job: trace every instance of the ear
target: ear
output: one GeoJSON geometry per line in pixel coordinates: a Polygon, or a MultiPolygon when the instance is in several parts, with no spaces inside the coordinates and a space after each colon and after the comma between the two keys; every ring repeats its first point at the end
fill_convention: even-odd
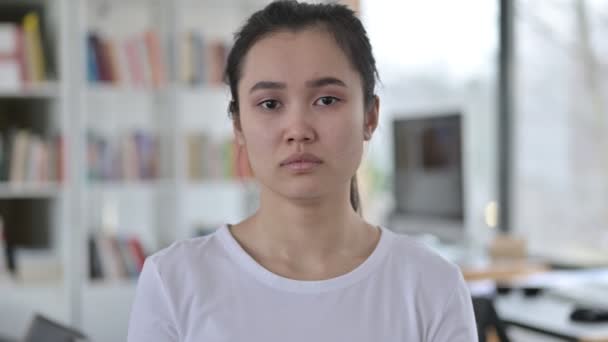
{"type": "Polygon", "coordinates": [[[375,95],[372,103],[369,108],[365,114],[364,125],[363,129],[364,137],[366,141],[370,140],[374,132],[378,125],[379,119],[379,96],[375,95]]]}

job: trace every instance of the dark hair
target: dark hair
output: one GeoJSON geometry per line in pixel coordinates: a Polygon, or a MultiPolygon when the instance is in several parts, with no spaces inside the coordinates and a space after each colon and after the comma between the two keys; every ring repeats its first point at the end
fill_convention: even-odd
{"type": "MultiPolygon", "coordinates": [[[[320,27],[332,34],[337,44],[344,52],[352,65],[360,74],[363,86],[364,106],[368,111],[375,102],[375,86],[378,74],[371,46],[365,29],[353,11],[343,5],[335,4],[316,4],[300,3],[294,0],[279,0],[271,3],[261,10],[254,13],[236,34],[234,44],[228,56],[225,74],[225,81],[230,88],[232,98],[228,110],[232,120],[239,120],[239,106],[238,83],[242,76],[243,61],[247,53],[254,44],[264,37],[272,33],[283,30],[290,30],[295,32],[312,27],[320,27]]],[[[361,207],[357,184],[356,174],[351,180],[350,202],[354,210],[361,213],[361,207]]]]}

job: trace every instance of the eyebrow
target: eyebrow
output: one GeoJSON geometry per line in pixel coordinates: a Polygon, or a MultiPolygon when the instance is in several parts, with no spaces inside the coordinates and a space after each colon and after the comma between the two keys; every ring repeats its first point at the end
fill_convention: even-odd
{"type": "MultiPolygon", "coordinates": [[[[312,80],[306,82],[306,86],[310,88],[318,88],[329,85],[335,85],[343,87],[346,87],[346,84],[341,80],[337,78],[333,77],[324,77],[312,80]]],[[[253,93],[255,91],[265,89],[284,89],[288,86],[286,84],[281,82],[267,81],[259,81],[250,89],[249,93],[253,93]]]]}
{"type": "Polygon", "coordinates": [[[250,90],[249,93],[251,93],[257,90],[266,89],[283,89],[287,88],[285,83],[269,81],[259,81],[261,82],[257,82],[250,90]]]}
{"type": "Polygon", "coordinates": [[[322,78],[311,80],[306,82],[306,85],[311,88],[317,88],[322,87],[328,85],[335,85],[339,86],[346,87],[346,84],[341,80],[337,78],[333,77],[322,77],[322,78]]]}

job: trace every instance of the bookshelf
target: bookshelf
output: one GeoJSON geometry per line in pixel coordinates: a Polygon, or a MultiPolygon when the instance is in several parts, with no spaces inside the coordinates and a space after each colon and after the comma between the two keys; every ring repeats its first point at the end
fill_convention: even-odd
{"type": "Polygon", "coordinates": [[[13,277],[0,273],[0,330],[4,336],[21,338],[34,312],[46,314],[61,322],[70,323],[72,314],[71,298],[72,280],[75,275],[66,271],[71,269],[70,210],[73,203],[70,197],[73,185],[72,175],[67,173],[66,140],[69,132],[68,95],[67,48],[67,32],[65,24],[67,1],[61,0],[51,2],[30,0],[26,1],[4,1],[0,3],[0,211],[3,229],[2,251],[10,250],[11,257],[2,254],[0,261],[11,266],[13,277]]]}
{"type": "MultiPolygon", "coordinates": [[[[84,15],[78,31],[82,33],[79,47],[84,53],[85,64],[80,80],[83,84],[79,96],[82,102],[85,135],[87,172],[84,183],[84,218],[87,261],[82,299],[84,304],[94,301],[91,297],[100,298],[105,287],[111,294],[118,284],[134,288],[141,261],[133,262],[129,241],[135,240],[148,255],[169,243],[158,238],[162,227],[170,227],[174,214],[163,205],[166,197],[174,197],[172,189],[171,156],[169,142],[172,138],[171,121],[167,98],[168,81],[167,74],[166,25],[162,22],[166,5],[163,1],[82,1],[80,10],[84,15]]],[[[93,320],[83,310],[83,323],[86,327],[93,320]]]]}
{"type": "Polygon", "coordinates": [[[110,277],[92,277],[90,240],[99,240],[120,256],[133,258],[132,241],[137,240],[145,254],[151,254],[177,240],[211,232],[221,224],[239,220],[255,210],[257,187],[250,179],[238,177],[241,167],[234,158],[231,123],[227,116],[228,90],[220,81],[222,62],[233,33],[249,13],[270,1],[260,0],[175,0],[54,0],[0,1],[0,133],[3,151],[20,131],[22,138],[20,176],[11,178],[0,157],[0,210],[6,235],[23,245],[15,258],[32,267],[27,280],[0,276],[0,334],[17,339],[22,336],[34,312],[46,313],[55,320],[83,330],[95,341],[125,340],[130,305],[135,291],[137,264],[126,264],[127,273],[110,277]],[[2,51],[2,22],[17,26],[30,10],[38,14],[40,33],[40,50],[44,60],[44,76],[37,79],[21,78],[22,57],[2,51]],[[34,269],[51,264],[58,269],[56,276],[36,279],[34,269]],[[194,154],[199,168],[216,164],[216,171],[191,175],[194,154]],[[210,143],[195,150],[189,147],[189,137],[205,137],[210,143]],[[13,69],[6,77],[6,58],[13,69]]]}

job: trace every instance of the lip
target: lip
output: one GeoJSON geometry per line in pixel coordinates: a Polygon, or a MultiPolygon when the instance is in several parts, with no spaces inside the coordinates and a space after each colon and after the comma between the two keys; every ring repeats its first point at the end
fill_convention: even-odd
{"type": "Polygon", "coordinates": [[[281,167],[288,166],[292,167],[299,166],[308,166],[306,165],[312,166],[323,163],[321,159],[313,154],[309,153],[295,153],[290,156],[286,159],[281,162],[280,165],[281,167]]]}

